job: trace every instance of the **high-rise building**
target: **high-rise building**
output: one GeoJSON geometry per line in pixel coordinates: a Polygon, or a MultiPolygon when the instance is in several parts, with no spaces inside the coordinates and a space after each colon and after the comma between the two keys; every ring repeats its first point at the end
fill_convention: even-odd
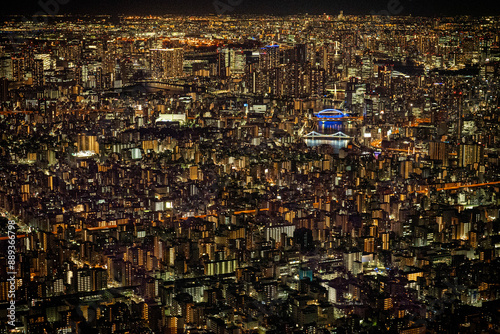
{"type": "Polygon", "coordinates": [[[375,238],[373,237],[366,237],[364,240],[364,252],[373,253],[375,250],[375,238]]]}
{"type": "Polygon", "coordinates": [[[11,57],[3,57],[1,58],[0,59],[0,77],[3,77],[9,79],[7,80],[12,80],[12,61],[11,57]]]}
{"type": "Polygon", "coordinates": [[[6,101],[8,98],[8,90],[9,82],[7,78],[3,77],[1,77],[0,80],[0,101],[6,101]]]}
{"type": "Polygon", "coordinates": [[[259,59],[259,66],[261,70],[270,70],[277,67],[280,63],[280,49],[278,45],[269,45],[271,46],[266,46],[261,53],[259,59]]]}
{"type": "Polygon", "coordinates": [[[447,145],[445,142],[430,142],[429,145],[429,156],[431,160],[435,160],[440,161],[445,165],[447,165],[448,158],[447,145]]]}
{"type": "Polygon", "coordinates": [[[52,66],[52,62],[50,54],[36,54],[34,58],[37,59],[42,60],[43,64],[43,70],[50,70],[52,66]]]}
{"type": "Polygon", "coordinates": [[[33,80],[33,85],[40,86],[44,85],[44,71],[43,60],[39,59],[35,59],[33,63],[33,68],[32,72],[33,80]]]}
{"type": "Polygon", "coordinates": [[[95,136],[83,134],[79,134],[78,136],[77,143],[77,149],[80,151],[92,151],[96,153],[99,153],[99,144],[97,141],[97,137],[95,136]]]}
{"type": "Polygon", "coordinates": [[[79,292],[89,292],[92,290],[92,286],[91,273],[89,269],[88,268],[84,268],[77,271],[75,276],[76,290],[79,292]]]}
{"type": "Polygon", "coordinates": [[[167,78],[178,77],[183,75],[183,70],[184,52],[182,48],[174,48],[172,49],[151,49],[151,70],[154,78],[160,79],[167,78]]]}
{"type": "Polygon", "coordinates": [[[322,97],[325,93],[326,87],[326,73],[324,69],[318,68],[313,68],[315,69],[311,69],[311,92],[312,94],[316,94],[322,97]]]}
{"type": "Polygon", "coordinates": [[[25,70],[25,59],[21,57],[13,57],[12,60],[12,77],[14,81],[20,81],[23,79],[25,70]]]}
{"type": "Polygon", "coordinates": [[[295,48],[295,60],[299,63],[306,63],[307,61],[307,59],[308,49],[306,44],[296,44],[294,50],[295,48]]]}
{"type": "Polygon", "coordinates": [[[458,158],[459,160],[459,167],[466,167],[473,164],[482,162],[484,154],[484,146],[477,144],[463,144],[459,146],[458,158]]]}
{"type": "Polygon", "coordinates": [[[400,176],[404,178],[404,179],[408,179],[411,173],[413,172],[412,161],[408,160],[404,161],[401,161],[400,164],[400,176]]]}
{"type": "Polygon", "coordinates": [[[107,287],[107,273],[106,269],[100,268],[93,268],[91,274],[92,272],[92,289],[93,291],[97,291],[108,288],[107,287]]]}

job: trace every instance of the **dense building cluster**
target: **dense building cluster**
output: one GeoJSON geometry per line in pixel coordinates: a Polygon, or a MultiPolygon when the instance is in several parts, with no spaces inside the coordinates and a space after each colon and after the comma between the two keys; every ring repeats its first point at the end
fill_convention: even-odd
{"type": "Polygon", "coordinates": [[[500,21],[496,18],[438,18],[363,16],[281,16],[54,17],[41,23],[11,18],[3,23],[0,33],[0,294],[1,333],[199,333],[233,334],[256,333],[475,333],[500,331],[500,160],[500,21]],[[10,286],[7,250],[9,219],[17,222],[15,270],[16,326],[7,325],[10,286]]]}

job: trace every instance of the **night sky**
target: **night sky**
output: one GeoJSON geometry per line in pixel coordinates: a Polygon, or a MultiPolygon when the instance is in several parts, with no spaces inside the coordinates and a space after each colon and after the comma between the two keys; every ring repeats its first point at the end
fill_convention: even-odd
{"type": "MultiPolygon", "coordinates": [[[[54,11],[58,14],[127,14],[152,15],[170,14],[201,14],[216,13],[216,2],[219,1],[219,6],[224,14],[261,14],[266,13],[280,15],[303,13],[318,14],[338,14],[341,9],[345,14],[364,14],[377,13],[383,10],[387,10],[390,3],[394,1],[392,14],[433,16],[452,15],[500,15],[500,7],[496,1],[476,1],[402,0],[282,0],[274,1],[260,0],[134,0],[58,0],[63,3],[68,2],[54,11]],[[237,5],[224,8],[222,4],[232,3],[237,5]]],[[[8,0],[2,4],[1,14],[21,14],[29,17],[43,9],[38,1],[30,0],[8,0]]],[[[45,0],[49,2],[56,0],[45,0]]]]}

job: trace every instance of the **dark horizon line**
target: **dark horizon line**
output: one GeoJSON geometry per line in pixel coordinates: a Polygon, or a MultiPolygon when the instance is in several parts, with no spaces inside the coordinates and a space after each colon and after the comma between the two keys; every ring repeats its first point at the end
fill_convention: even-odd
{"type": "MultiPolygon", "coordinates": [[[[168,16],[172,15],[177,16],[207,16],[226,17],[249,16],[260,16],[281,17],[305,15],[312,16],[338,16],[340,13],[333,14],[325,13],[320,14],[303,12],[299,12],[292,14],[266,13],[239,13],[229,14],[203,13],[179,13],[171,12],[173,13],[153,14],[130,14],[126,13],[108,14],[72,13],[57,14],[53,15],[47,14],[43,15],[39,14],[0,14],[0,18],[15,17],[47,17],[51,18],[66,17],[107,17],[111,18],[116,17],[130,16],[145,17],[149,16],[156,17],[168,16]]],[[[342,16],[352,16],[356,17],[363,16],[370,16],[392,18],[390,17],[437,18],[483,17],[495,17],[500,18],[500,14],[491,14],[489,15],[483,14],[415,14],[410,13],[394,15],[385,15],[377,13],[353,14],[343,13],[342,16]]]]}

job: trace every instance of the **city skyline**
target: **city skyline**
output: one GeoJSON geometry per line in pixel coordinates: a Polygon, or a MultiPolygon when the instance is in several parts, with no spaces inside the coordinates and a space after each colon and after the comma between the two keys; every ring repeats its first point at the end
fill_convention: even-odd
{"type": "Polygon", "coordinates": [[[336,15],[341,11],[348,15],[368,15],[372,14],[389,15],[406,15],[435,17],[444,16],[469,15],[477,16],[486,15],[500,15],[500,10],[490,2],[484,1],[473,2],[463,0],[457,1],[403,0],[378,0],[374,1],[362,0],[349,1],[345,0],[330,1],[324,0],[303,1],[299,0],[285,0],[281,2],[275,2],[260,0],[240,0],[236,1],[214,0],[192,0],[182,1],[178,0],[162,1],[157,0],[131,1],[106,0],[102,1],[92,0],[83,1],[67,0],[57,2],[57,0],[49,1],[22,0],[20,1],[10,1],[3,5],[2,15],[17,15],[32,16],[41,10],[46,12],[50,15],[67,14],[79,15],[83,14],[98,15],[162,15],[174,14],[191,15],[216,14],[237,15],[254,14],[287,15],[304,14],[319,15],[323,14],[336,15]]]}
{"type": "MultiPolygon", "coordinates": [[[[406,16],[391,0],[375,15],[352,15],[339,10],[335,14],[247,15],[244,2],[214,2],[221,14],[163,15],[158,6],[155,15],[89,15],[68,1],[43,9],[47,15],[6,16],[0,27],[0,333],[108,334],[117,333],[154,334],[418,334],[497,333],[500,327],[500,16],[406,16]],[[80,12],[68,16],[63,10],[80,12]]],[[[89,1],[87,12],[103,9],[89,1]]],[[[301,10],[289,1],[290,10],[301,10]]]]}

